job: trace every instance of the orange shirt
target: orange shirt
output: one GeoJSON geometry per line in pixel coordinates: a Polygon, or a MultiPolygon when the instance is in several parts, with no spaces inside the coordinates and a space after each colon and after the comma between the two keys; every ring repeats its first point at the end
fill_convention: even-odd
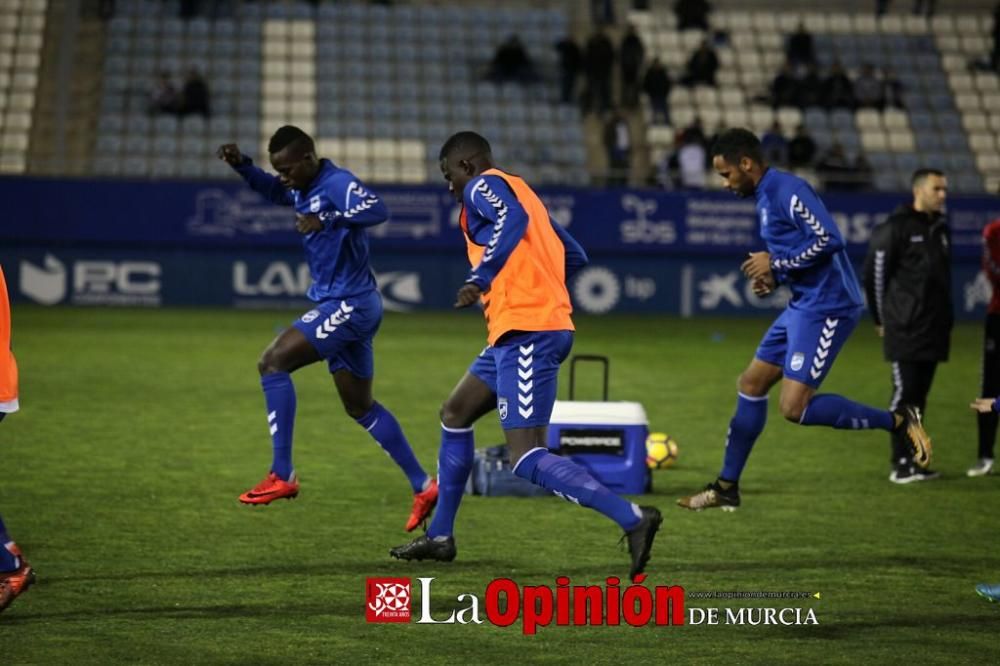
{"type": "MultiPolygon", "coordinates": [[[[524,234],[481,298],[488,331],[488,342],[492,345],[505,333],[516,330],[527,331],[575,330],[570,315],[572,309],[565,281],[565,248],[552,226],[547,210],[538,196],[521,178],[494,168],[480,174],[502,177],[527,214],[528,222],[524,234]]],[[[470,236],[466,211],[464,206],[459,220],[466,238],[468,260],[473,269],[480,264],[485,250],[484,246],[476,244],[470,236]]],[[[472,186],[479,181],[474,178],[472,186]]]]}
{"type": "Polygon", "coordinates": [[[16,362],[13,354],[10,349],[11,337],[11,321],[8,294],[2,267],[0,267],[0,412],[13,412],[18,410],[18,374],[16,362]]]}

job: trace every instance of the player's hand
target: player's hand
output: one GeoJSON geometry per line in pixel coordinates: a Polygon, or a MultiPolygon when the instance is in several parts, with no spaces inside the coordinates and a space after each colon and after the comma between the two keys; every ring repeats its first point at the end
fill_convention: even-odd
{"type": "Polygon", "coordinates": [[[323,225],[318,215],[314,214],[300,214],[296,213],[296,228],[299,233],[303,235],[323,230],[323,225]]]}
{"type": "Polygon", "coordinates": [[[875,329],[876,333],[878,337],[883,338],[884,336],[884,327],[882,326],[876,326],[875,329]]]}
{"type": "Polygon", "coordinates": [[[473,283],[467,283],[458,291],[454,308],[463,308],[477,302],[480,298],[482,292],[478,286],[473,283]]]}
{"type": "Polygon", "coordinates": [[[767,277],[772,280],[774,279],[772,273],[770,265],[770,256],[768,252],[751,252],[747,260],[742,263],[740,269],[749,280],[756,280],[767,277]]]}
{"type": "Polygon", "coordinates": [[[768,276],[754,280],[752,284],[753,293],[758,297],[764,297],[772,293],[776,287],[776,282],[773,275],[769,274],[768,276]]]}
{"type": "Polygon", "coordinates": [[[217,151],[217,157],[232,166],[238,166],[244,161],[244,157],[237,145],[238,144],[225,144],[219,147],[217,151]]]}
{"type": "Polygon", "coordinates": [[[993,409],[994,399],[988,398],[976,398],[970,405],[971,408],[976,411],[982,413],[990,413],[993,409]]]}

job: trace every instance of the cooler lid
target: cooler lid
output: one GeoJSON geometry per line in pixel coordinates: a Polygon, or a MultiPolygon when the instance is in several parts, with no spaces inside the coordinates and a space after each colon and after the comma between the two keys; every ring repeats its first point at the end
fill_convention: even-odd
{"type": "Polygon", "coordinates": [[[564,401],[556,400],[554,405],[550,422],[554,424],[591,425],[647,425],[648,421],[643,406],[636,402],[614,401],[564,401]]]}

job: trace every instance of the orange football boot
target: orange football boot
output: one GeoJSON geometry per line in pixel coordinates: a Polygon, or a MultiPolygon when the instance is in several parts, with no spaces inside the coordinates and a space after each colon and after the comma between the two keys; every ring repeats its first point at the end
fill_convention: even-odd
{"type": "Polygon", "coordinates": [[[299,490],[299,484],[294,471],[288,481],[283,480],[272,471],[255,487],[239,496],[239,501],[245,504],[264,505],[281,498],[291,499],[297,497],[299,490]]]}
{"type": "Polygon", "coordinates": [[[435,507],[438,499],[438,484],[436,479],[431,478],[428,487],[424,490],[414,495],[412,510],[405,527],[406,532],[411,532],[419,525],[425,522],[435,507]]]}

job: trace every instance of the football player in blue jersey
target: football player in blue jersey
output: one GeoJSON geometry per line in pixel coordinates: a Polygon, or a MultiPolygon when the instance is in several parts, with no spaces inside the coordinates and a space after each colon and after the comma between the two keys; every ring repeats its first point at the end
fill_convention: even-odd
{"type": "Polygon", "coordinates": [[[426,519],[437,501],[437,482],[422,469],[394,415],[373,398],[373,339],[382,320],[382,303],[370,265],[366,228],[387,221],[389,213],[383,201],[351,172],[326,159],[318,159],[312,138],[296,126],[282,126],[271,137],[268,147],[271,165],[278,175],[270,175],[259,168],[233,144],[222,145],[217,153],[258,192],[273,203],[294,208],[312,280],[307,296],[317,304],[271,341],[258,362],[273,448],[273,465],[264,480],[238,498],[245,504],[267,504],[276,499],[296,497],[299,487],[291,457],[296,398],[290,374],[299,368],[325,359],[346,412],[375,439],[407,476],[414,493],[414,504],[406,528],[410,532],[426,519]]]}
{"type": "Polygon", "coordinates": [[[902,434],[913,449],[915,462],[922,467],[930,465],[931,445],[916,408],[903,404],[895,412],[862,405],[839,395],[816,393],[863,311],[862,292],[846,251],[843,237],[823,203],[804,179],[765,165],[759,139],[749,130],[736,128],[721,132],[712,148],[713,167],[729,190],[742,197],[754,198],[766,251],[754,252],[740,266],[758,296],[768,295],[781,283],[791,289],[791,300],[763,337],[752,361],[739,377],[737,407],[728,429],[723,465],[717,479],[698,492],[677,501],[680,506],[694,510],[718,507],[731,511],[740,505],[738,481],[754,444],[766,423],[768,391],[780,381],[780,411],[787,420],[804,425],[819,425],[852,430],[875,428],[902,434]]]}

